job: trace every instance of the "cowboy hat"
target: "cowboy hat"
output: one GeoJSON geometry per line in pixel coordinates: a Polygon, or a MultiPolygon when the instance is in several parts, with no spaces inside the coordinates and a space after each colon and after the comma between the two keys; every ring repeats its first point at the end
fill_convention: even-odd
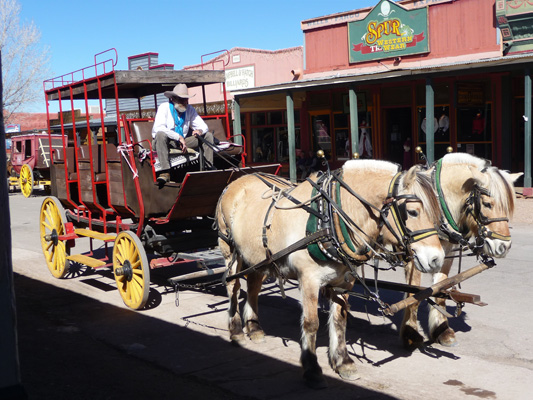
{"type": "Polygon", "coordinates": [[[179,97],[180,98],[189,98],[195,96],[193,95],[189,95],[187,86],[184,84],[177,84],[173,89],[173,91],[165,91],[164,94],[167,98],[179,97]]]}

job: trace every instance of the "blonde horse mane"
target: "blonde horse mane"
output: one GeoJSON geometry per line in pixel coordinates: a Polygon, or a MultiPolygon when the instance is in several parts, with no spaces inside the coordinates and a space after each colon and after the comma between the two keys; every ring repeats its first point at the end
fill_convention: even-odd
{"type": "Polygon", "coordinates": [[[442,161],[443,165],[448,164],[453,164],[457,165],[461,164],[475,167],[479,171],[487,174],[489,178],[487,187],[485,187],[489,192],[490,195],[506,215],[512,216],[514,209],[514,186],[506,171],[500,170],[496,167],[492,166],[490,161],[465,153],[449,153],[443,157],[442,161]]]}
{"type": "MultiPolygon", "coordinates": [[[[440,211],[439,205],[432,186],[431,179],[420,172],[419,167],[415,166],[414,168],[415,178],[409,189],[406,184],[405,179],[407,174],[403,175],[399,183],[399,195],[409,190],[420,199],[422,205],[430,220],[437,223],[439,221],[440,211]]],[[[356,170],[381,171],[390,173],[391,179],[400,171],[399,165],[391,162],[380,160],[348,160],[343,167],[343,172],[349,173],[356,170]]]]}

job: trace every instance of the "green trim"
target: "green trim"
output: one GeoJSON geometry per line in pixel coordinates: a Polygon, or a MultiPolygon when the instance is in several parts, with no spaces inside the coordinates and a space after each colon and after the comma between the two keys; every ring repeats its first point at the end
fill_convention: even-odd
{"type": "MultiPolygon", "coordinates": [[[[323,261],[327,261],[328,259],[323,253],[319,247],[317,243],[313,243],[307,246],[308,251],[313,258],[323,261]]],[[[309,217],[306,226],[306,233],[307,235],[315,233],[317,230],[318,222],[318,218],[313,214],[309,212],[309,217]]],[[[318,211],[318,207],[317,202],[319,200],[314,200],[316,201],[311,202],[310,207],[314,210],[318,211]]],[[[312,199],[318,193],[317,189],[313,187],[312,194],[312,199]]]]}
{"type": "Polygon", "coordinates": [[[455,222],[447,205],[445,200],[440,181],[440,176],[442,169],[442,159],[439,159],[436,164],[435,183],[437,191],[440,204],[443,212],[448,222],[455,231],[459,232],[459,228],[455,222]]]}
{"type": "MultiPolygon", "coordinates": [[[[356,248],[353,243],[351,239],[347,228],[345,223],[343,219],[339,217],[339,223],[344,241],[352,252],[356,253],[356,248]]],[[[336,204],[342,209],[341,205],[340,188],[340,183],[336,182],[335,188],[336,192],[336,204]]]]}

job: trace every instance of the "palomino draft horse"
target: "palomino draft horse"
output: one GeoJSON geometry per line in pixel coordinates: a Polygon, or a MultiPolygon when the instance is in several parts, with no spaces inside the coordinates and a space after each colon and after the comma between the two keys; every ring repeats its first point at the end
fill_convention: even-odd
{"type": "MultiPolygon", "coordinates": [[[[442,232],[447,239],[442,241],[446,256],[450,256],[458,245],[464,247],[469,239],[475,240],[470,246],[477,253],[499,258],[505,257],[511,247],[511,238],[508,223],[514,209],[514,183],[523,173],[510,174],[490,165],[489,161],[464,153],[449,153],[439,160],[427,171],[432,177],[433,184],[439,198],[443,219],[441,227],[442,232]]],[[[452,346],[456,344],[455,332],[449,326],[446,316],[431,306],[429,317],[430,336],[432,340],[446,346],[452,346]]],[[[423,337],[418,331],[417,318],[418,304],[406,308],[400,332],[405,348],[418,348],[423,342],[423,337]]],[[[413,285],[420,286],[421,274],[409,263],[405,270],[407,282],[413,285]]],[[[441,271],[433,275],[433,283],[437,283],[447,278],[454,259],[447,257],[441,271]]],[[[445,299],[435,299],[438,305],[445,310],[445,299]]]]}
{"type": "Polygon", "coordinates": [[[228,269],[227,290],[230,298],[229,313],[229,328],[231,341],[238,343],[245,342],[243,324],[250,339],[255,342],[264,340],[264,333],[258,321],[258,295],[266,275],[298,280],[301,293],[302,317],[301,361],[305,378],[312,387],[322,387],[325,383],[316,355],[316,336],[319,325],[317,308],[320,288],[324,289],[330,304],[329,329],[329,361],[331,366],[342,378],[350,380],[357,379],[355,364],[348,354],[345,337],[348,308],[348,295],[337,292],[333,288],[350,289],[354,282],[352,265],[368,259],[372,246],[390,244],[401,248],[413,260],[416,267],[424,272],[437,272],[443,263],[444,253],[435,229],[439,214],[438,204],[429,179],[415,167],[400,175],[397,165],[385,161],[365,160],[353,160],[345,163],[342,169],[319,176],[315,174],[307,181],[295,186],[277,177],[254,174],[242,177],[229,185],[218,201],[216,216],[220,237],[219,244],[228,269]],[[331,221],[331,231],[317,241],[321,249],[334,248],[326,258],[322,253],[312,255],[311,247],[317,243],[295,246],[310,237],[310,216],[324,224],[331,221]],[[247,297],[243,312],[243,322],[239,311],[238,298],[240,281],[231,277],[246,268],[238,277],[247,275],[247,297]],[[289,249],[286,255],[276,258],[285,249],[289,249]]]}

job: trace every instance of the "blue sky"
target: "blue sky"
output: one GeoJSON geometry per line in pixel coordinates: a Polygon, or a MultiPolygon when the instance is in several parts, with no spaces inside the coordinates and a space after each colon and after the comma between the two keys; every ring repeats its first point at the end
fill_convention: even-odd
{"type": "MultiPolygon", "coordinates": [[[[104,0],[81,1],[77,0],[19,0],[21,5],[20,18],[22,22],[33,21],[41,33],[41,43],[50,49],[51,60],[50,67],[50,79],[94,64],[94,55],[110,48],[117,48],[118,62],[116,69],[126,69],[128,56],[149,52],[159,52],[159,63],[173,63],[176,69],[201,62],[201,55],[225,49],[240,47],[273,50],[303,45],[303,33],[300,26],[302,20],[376,5],[380,0],[276,0],[260,1],[248,0],[226,1],[167,1],[160,2],[133,0],[128,1],[104,0]]],[[[45,111],[45,104],[41,105],[27,111],[45,111]]]]}

